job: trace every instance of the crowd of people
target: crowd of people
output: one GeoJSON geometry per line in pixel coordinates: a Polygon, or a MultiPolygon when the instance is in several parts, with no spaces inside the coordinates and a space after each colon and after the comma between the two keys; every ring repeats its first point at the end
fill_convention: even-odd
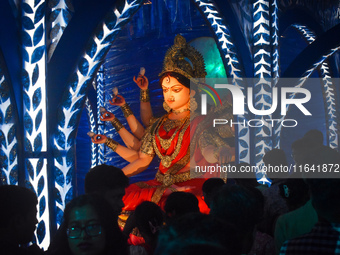
{"type": "MultiPolygon", "coordinates": [[[[121,211],[124,207],[123,200],[129,181],[121,169],[103,164],[90,169],[85,179],[85,194],[72,199],[65,208],[63,224],[59,228],[47,251],[41,250],[36,244],[32,244],[37,218],[37,197],[30,189],[19,186],[7,185],[0,187],[0,202],[2,206],[0,213],[0,248],[1,254],[24,254],[69,255],[91,254],[95,255],[112,254],[148,255],[155,254],[161,255],[184,254],[264,254],[339,254],[340,222],[340,178],[313,178],[291,173],[283,178],[272,177],[272,185],[268,187],[246,178],[230,180],[226,183],[220,178],[206,179],[202,188],[203,198],[210,210],[209,214],[200,212],[198,198],[190,192],[176,191],[168,196],[163,208],[152,201],[144,201],[137,205],[126,221],[123,228],[119,224],[121,211]]],[[[340,156],[338,152],[308,137],[308,135],[292,144],[293,151],[300,157],[293,156],[296,165],[340,164],[340,156]]],[[[265,153],[264,164],[286,164],[286,157],[283,151],[278,148],[265,153]]]]}

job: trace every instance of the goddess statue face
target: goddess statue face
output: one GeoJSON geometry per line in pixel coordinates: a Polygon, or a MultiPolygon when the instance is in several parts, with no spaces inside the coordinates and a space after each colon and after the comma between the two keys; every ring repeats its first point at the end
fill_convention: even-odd
{"type": "Polygon", "coordinates": [[[190,99],[190,95],[195,92],[194,91],[182,85],[176,78],[169,76],[168,76],[163,79],[162,84],[162,85],[164,100],[172,110],[179,111],[188,108],[188,104],[190,99]]]}

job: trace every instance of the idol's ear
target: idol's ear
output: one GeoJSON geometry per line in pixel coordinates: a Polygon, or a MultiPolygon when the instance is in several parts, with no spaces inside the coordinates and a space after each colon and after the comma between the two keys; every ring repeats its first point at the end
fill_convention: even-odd
{"type": "Polygon", "coordinates": [[[190,91],[190,97],[194,97],[196,93],[196,91],[192,89],[190,91]]]}

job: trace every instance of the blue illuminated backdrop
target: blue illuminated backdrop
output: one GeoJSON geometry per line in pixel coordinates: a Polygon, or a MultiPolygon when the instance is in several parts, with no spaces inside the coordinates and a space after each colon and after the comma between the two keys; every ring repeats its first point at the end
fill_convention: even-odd
{"type": "MultiPolygon", "coordinates": [[[[291,86],[303,86],[303,80],[308,77],[321,77],[320,88],[307,88],[319,98],[311,107],[319,113],[312,123],[305,123],[302,129],[292,134],[288,130],[275,127],[271,130],[261,128],[253,132],[245,128],[238,128],[236,142],[238,161],[260,164],[262,155],[271,148],[282,147],[289,156],[291,142],[300,137],[309,125],[322,130],[327,144],[338,149],[338,142],[339,83],[329,78],[339,78],[339,55],[340,37],[334,35],[340,33],[339,3],[328,1],[261,0],[256,1],[196,0],[153,0],[149,1],[129,0],[102,0],[100,4],[95,0],[22,1],[6,0],[0,2],[0,128],[0,147],[1,185],[11,184],[28,186],[37,193],[39,200],[37,237],[36,242],[42,247],[46,248],[53,233],[60,224],[65,204],[75,195],[83,192],[83,177],[91,166],[103,162],[121,166],[125,163],[119,160],[115,154],[92,145],[86,133],[91,130],[106,132],[113,137],[117,136],[110,124],[103,126],[98,120],[98,106],[104,104],[110,97],[112,88],[117,86],[138,117],[138,90],[131,80],[142,65],[146,68],[146,75],[150,78],[151,96],[156,114],[161,114],[162,97],[157,80],[165,50],[171,45],[176,34],[180,33],[189,41],[202,37],[209,37],[214,40],[230,82],[244,90],[248,85],[243,82],[243,78],[267,76],[279,80],[270,86],[280,86],[280,77],[301,78],[300,82],[291,86]]],[[[260,108],[270,104],[270,97],[263,97],[270,92],[264,84],[256,84],[255,104],[260,108]]],[[[150,170],[136,177],[132,181],[152,178],[154,170],[150,170]]],[[[123,121],[121,110],[110,106],[111,110],[123,121]]],[[[237,121],[254,117],[247,113],[237,121]]],[[[295,114],[292,109],[289,114],[295,114]]]]}

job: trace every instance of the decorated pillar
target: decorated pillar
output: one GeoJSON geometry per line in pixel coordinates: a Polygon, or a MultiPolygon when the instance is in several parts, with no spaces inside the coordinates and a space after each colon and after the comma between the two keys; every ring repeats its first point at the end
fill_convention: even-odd
{"type": "Polygon", "coordinates": [[[276,0],[259,0],[253,2],[253,54],[254,78],[254,84],[249,88],[253,93],[252,104],[248,105],[248,107],[253,107],[255,114],[254,119],[258,120],[253,129],[253,139],[254,149],[253,164],[258,166],[262,164],[262,159],[265,153],[273,148],[273,138],[272,123],[265,120],[268,119],[272,119],[270,114],[262,115],[266,111],[269,113],[273,103],[274,92],[272,92],[279,75],[278,58],[278,30],[277,5],[276,0]]]}
{"type": "Polygon", "coordinates": [[[48,188],[47,157],[47,133],[46,84],[46,72],[45,68],[46,64],[45,22],[46,2],[41,0],[33,1],[27,1],[22,2],[22,68],[23,66],[22,75],[23,100],[24,132],[24,160],[26,175],[26,186],[34,190],[38,197],[38,224],[36,232],[37,241],[38,245],[46,249],[50,241],[50,227],[49,222],[50,218],[48,188]]]}

